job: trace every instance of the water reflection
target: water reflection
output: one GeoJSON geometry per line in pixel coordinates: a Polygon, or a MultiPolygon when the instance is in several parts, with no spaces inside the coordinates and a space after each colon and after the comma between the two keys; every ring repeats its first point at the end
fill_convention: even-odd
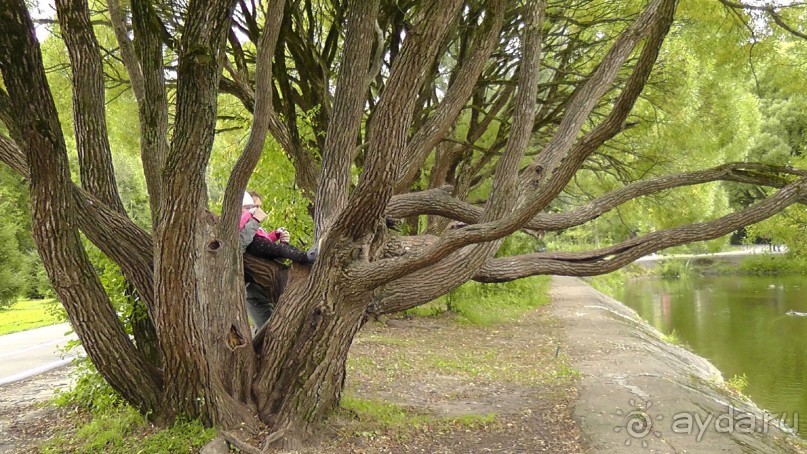
{"type": "MultiPolygon", "coordinates": [[[[807,421],[807,317],[788,315],[788,311],[807,312],[807,301],[800,289],[806,279],[801,276],[749,277],[718,276],[672,281],[645,279],[626,284],[618,297],[663,333],[669,333],[674,329],[682,341],[689,345],[694,352],[711,360],[727,379],[745,373],[749,384],[745,392],[763,408],[775,413],[798,413],[807,421]]],[[[800,427],[801,436],[807,436],[807,422],[800,427]]]]}

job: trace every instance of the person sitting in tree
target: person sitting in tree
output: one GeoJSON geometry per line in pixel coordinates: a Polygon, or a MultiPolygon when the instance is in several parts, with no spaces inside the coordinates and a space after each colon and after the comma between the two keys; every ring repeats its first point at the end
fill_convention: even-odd
{"type": "Polygon", "coordinates": [[[290,236],[287,230],[282,227],[268,232],[259,225],[268,216],[262,209],[262,197],[254,192],[245,192],[242,204],[242,213],[239,226],[242,249],[255,256],[267,259],[288,259],[295,263],[312,264],[316,258],[316,250],[306,252],[300,250],[289,244],[290,236]]]}
{"type": "MultiPolygon", "coordinates": [[[[288,259],[298,263],[312,263],[316,257],[316,251],[303,252],[289,244],[290,236],[287,230],[282,227],[269,232],[260,227],[260,223],[266,217],[266,213],[262,210],[262,199],[260,195],[254,192],[244,194],[242,205],[242,216],[239,224],[240,232],[241,253],[248,252],[253,255],[268,259],[288,259]]],[[[254,324],[256,330],[263,326],[270,318],[274,309],[274,304],[269,296],[268,290],[256,283],[249,273],[245,273],[246,297],[248,315],[254,324]]]]}

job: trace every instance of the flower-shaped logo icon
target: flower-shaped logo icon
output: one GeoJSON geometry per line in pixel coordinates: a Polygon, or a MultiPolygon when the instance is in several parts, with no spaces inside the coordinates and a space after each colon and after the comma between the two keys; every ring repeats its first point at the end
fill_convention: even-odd
{"type": "Polygon", "coordinates": [[[645,437],[651,434],[657,437],[661,437],[661,433],[656,426],[658,423],[654,422],[663,420],[663,415],[652,416],[648,411],[652,405],[651,401],[645,402],[630,399],[629,404],[632,409],[626,413],[617,408],[616,415],[623,417],[623,423],[613,428],[614,432],[620,433],[624,430],[627,435],[625,442],[625,446],[630,446],[633,440],[641,440],[642,447],[647,448],[649,444],[645,437]]]}

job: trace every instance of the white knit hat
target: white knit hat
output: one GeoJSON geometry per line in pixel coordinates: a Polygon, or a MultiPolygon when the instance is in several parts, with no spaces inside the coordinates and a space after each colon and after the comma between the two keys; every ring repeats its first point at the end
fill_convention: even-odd
{"type": "Polygon", "coordinates": [[[254,205],[254,201],[251,195],[247,192],[245,192],[243,197],[242,206],[253,205],[254,205]]]}

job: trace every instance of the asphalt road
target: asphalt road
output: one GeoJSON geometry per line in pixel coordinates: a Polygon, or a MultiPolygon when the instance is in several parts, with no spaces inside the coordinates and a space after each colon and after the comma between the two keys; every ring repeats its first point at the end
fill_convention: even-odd
{"type": "Polygon", "coordinates": [[[0,386],[15,382],[29,377],[67,364],[75,357],[75,353],[67,355],[62,351],[67,342],[78,337],[70,329],[69,324],[65,323],[0,336],[0,386]]]}

